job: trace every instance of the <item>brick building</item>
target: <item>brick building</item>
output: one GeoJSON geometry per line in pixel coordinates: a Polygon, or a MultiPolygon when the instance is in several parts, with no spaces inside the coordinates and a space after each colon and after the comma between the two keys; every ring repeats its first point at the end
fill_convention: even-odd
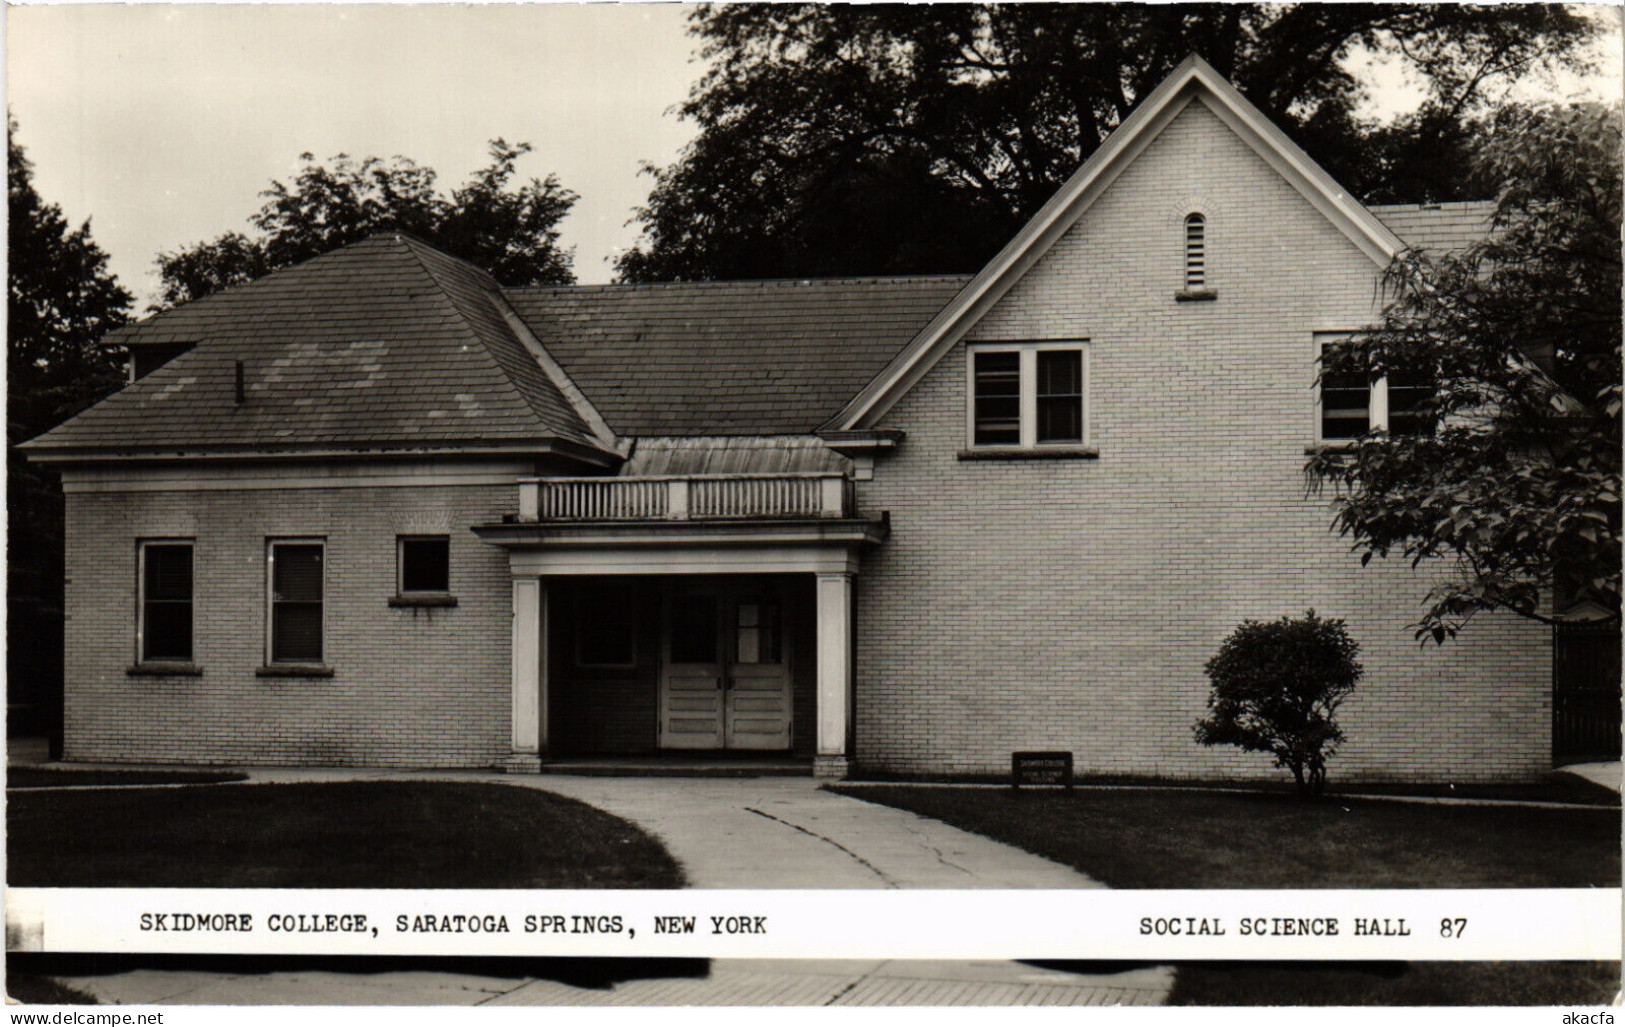
{"type": "Polygon", "coordinates": [[[132,350],[132,385],[25,448],[64,473],[68,532],[66,756],[69,760],[531,768],[562,756],[735,751],[799,756],[819,772],[996,773],[1016,749],[1068,749],[1081,772],[1216,778],[1272,774],[1266,760],[1192,743],[1209,688],[1201,666],[1238,621],[1314,610],[1347,620],[1367,672],[1341,715],[1349,737],[1335,768],[1342,778],[1470,781],[1534,777],[1551,763],[1551,640],[1542,626],[1492,615],[1443,648],[1418,648],[1409,629],[1431,580],[1395,561],[1361,567],[1302,478],[1305,450],[1404,422],[1407,382],[1314,384],[1319,347],[1378,313],[1377,272],[1405,246],[1463,247],[1485,230],[1488,204],[1362,208],[1202,61],[1191,59],[1159,87],[1010,244],[976,276],[504,289],[482,272],[403,235],[376,237],[125,328],[112,339],[132,350]]]}

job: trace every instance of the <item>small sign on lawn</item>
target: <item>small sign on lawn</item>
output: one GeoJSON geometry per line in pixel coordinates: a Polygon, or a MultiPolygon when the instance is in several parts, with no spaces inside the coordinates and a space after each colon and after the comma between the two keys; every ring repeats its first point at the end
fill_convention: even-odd
{"type": "Polygon", "coordinates": [[[1073,757],[1070,751],[1030,751],[1011,753],[1011,786],[1017,790],[1023,785],[1062,785],[1069,791],[1073,785],[1073,757]]]}

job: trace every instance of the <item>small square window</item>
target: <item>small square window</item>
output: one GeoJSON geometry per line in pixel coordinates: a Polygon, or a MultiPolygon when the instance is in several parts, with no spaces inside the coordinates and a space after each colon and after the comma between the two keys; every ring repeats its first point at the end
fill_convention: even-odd
{"type": "Polygon", "coordinates": [[[443,536],[403,537],[398,539],[399,593],[403,595],[420,594],[445,594],[449,592],[449,538],[443,536]]]}
{"type": "Polygon", "coordinates": [[[143,542],[140,547],[140,612],[138,645],[140,662],[171,662],[190,663],[193,659],[193,544],[188,541],[143,542]]]}

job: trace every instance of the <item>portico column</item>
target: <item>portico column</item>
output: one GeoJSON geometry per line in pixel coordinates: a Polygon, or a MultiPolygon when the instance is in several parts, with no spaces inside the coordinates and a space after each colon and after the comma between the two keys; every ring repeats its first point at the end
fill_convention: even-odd
{"type": "Polygon", "coordinates": [[[504,766],[510,772],[534,772],[540,769],[542,748],[546,738],[547,685],[546,658],[547,592],[540,577],[517,577],[512,582],[512,591],[511,752],[504,766]]]}
{"type": "Polygon", "coordinates": [[[844,778],[850,765],[847,747],[851,724],[852,638],[852,574],[845,572],[820,572],[816,577],[817,686],[817,745],[813,771],[817,777],[844,778]]]}

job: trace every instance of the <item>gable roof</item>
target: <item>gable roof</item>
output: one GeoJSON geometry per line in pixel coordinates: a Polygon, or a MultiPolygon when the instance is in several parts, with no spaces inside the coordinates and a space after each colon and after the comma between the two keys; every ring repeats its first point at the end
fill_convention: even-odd
{"type": "Polygon", "coordinates": [[[1085,212],[1126,167],[1197,97],[1378,266],[1385,266],[1405,245],[1386,225],[1351,196],[1208,63],[1193,55],[1187,58],[1150,93],[1023,228],[911,342],[822,429],[829,431],[848,431],[871,426],[941,358],[1085,212]]]}
{"type": "Polygon", "coordinates": [[[167,456],[213,452],[315,452],[489,448],[560,452],[593,462],[617,462],[611,444],[561,380],[539,360],[510,322],[500,289],[487,273],[403,234],[382,234],[152,317],[108,340],[133,344],[188,343],[190,351],[26,445],[33,456],[68,459],[89,455],[167,456]],[[236,403],[236,362],[243,362],[245,403],[236,403]]]}
{"type": "Polygon", "coordinates": [[[518,288],[505,294],[539,341],[589,397],[615,431],[628,436],[803,435],[831,416],[888,362],[969,280],[968,276],[936,276],[518,288]]]}

